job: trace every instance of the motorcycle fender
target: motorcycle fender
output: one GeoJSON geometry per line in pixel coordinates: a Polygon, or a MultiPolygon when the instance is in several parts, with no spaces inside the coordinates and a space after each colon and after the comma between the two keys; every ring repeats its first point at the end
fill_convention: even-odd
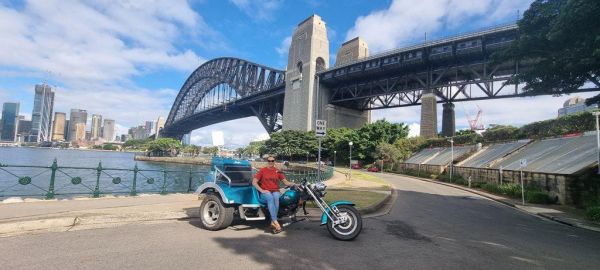
{"type": "MultiPolygon", "coordinates": [[[[349,201],[343,200],[338,200],[340,201],[336,201],[330,204],[330,207],[341,205],[347,205],[354,206],[355,204],[349,201]]],[[[321,225],[323,225],[327,224],[328,218],[327,214],[325,212],[322,214],[321,221],[321,225]]]]}

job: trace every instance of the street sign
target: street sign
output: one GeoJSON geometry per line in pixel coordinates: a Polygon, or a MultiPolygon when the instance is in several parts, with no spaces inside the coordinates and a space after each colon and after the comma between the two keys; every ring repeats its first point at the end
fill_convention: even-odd
{"type": "Polygon", "coordinates": [[[527,167],[527,160],[525,159],[520,159],[520,167],[522,168],[527,167]]]}
{"type": "Polygon", "coordinates": [[[326,120],[316,120],[316,125],[315,133],[316,137],[322,137],[326,136],[326,120]]]}

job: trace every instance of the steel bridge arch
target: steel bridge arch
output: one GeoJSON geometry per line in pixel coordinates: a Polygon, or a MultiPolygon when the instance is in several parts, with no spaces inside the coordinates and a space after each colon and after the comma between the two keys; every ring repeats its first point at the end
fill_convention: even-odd
{"type": "MultiPolygon", "coordinates": [[[[206,94],[220,84],[227,84],[236,91],[239,96],[238,100],[242,100],[251,98],[261,94],[268,96],[267,94],[285,88],[285,71],[268,67],[238,58],[224,57],[210,60],[199,66],[187,79],[181,88],[172,106],[168,117],[165,123],[164,135],[177,137],[181,135],[181,128],[177,128],[178,123],[203,112],[196,109],[206,94]]],[[[268,132],[273,132],[273,124],[268,124],[264,116],[259,114],[255,107],[251,109],[259,119],[268,132]]]]}

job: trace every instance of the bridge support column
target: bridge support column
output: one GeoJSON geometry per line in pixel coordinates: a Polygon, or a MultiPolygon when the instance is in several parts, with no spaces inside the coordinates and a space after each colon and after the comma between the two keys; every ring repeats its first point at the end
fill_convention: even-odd
{"type": "Polygon", "coordinates": [[[452,103],[444,103],[443,105],[442,122],[442,132],[443,136],[448,137],[453,137],[455,134],[455,117],[454,104],[452,103]]]}
{"type": "Polygon", "coordinates": [[[421,136],[426,138],[430,138],[437,137],[437,99],[435,95],[431,91],[427,91],[422,95],[421,100],[422,101],[421,108],[420,135],[421,136]]]}

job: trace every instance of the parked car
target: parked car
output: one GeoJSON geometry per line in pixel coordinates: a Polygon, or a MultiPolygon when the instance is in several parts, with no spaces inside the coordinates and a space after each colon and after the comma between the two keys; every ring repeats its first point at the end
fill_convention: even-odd
{"type": "Polygon", "coordinates": [[[367,170],[367,171],[372,172],[379,172],[379,168],[376,166],[370,166],[367,170]]]}
{"type": "Polygon", "coordinates": [[[351,165],[351,168],[354,169],[361,169],[361,167],[359,163],[355,163],[351,165]]]}

